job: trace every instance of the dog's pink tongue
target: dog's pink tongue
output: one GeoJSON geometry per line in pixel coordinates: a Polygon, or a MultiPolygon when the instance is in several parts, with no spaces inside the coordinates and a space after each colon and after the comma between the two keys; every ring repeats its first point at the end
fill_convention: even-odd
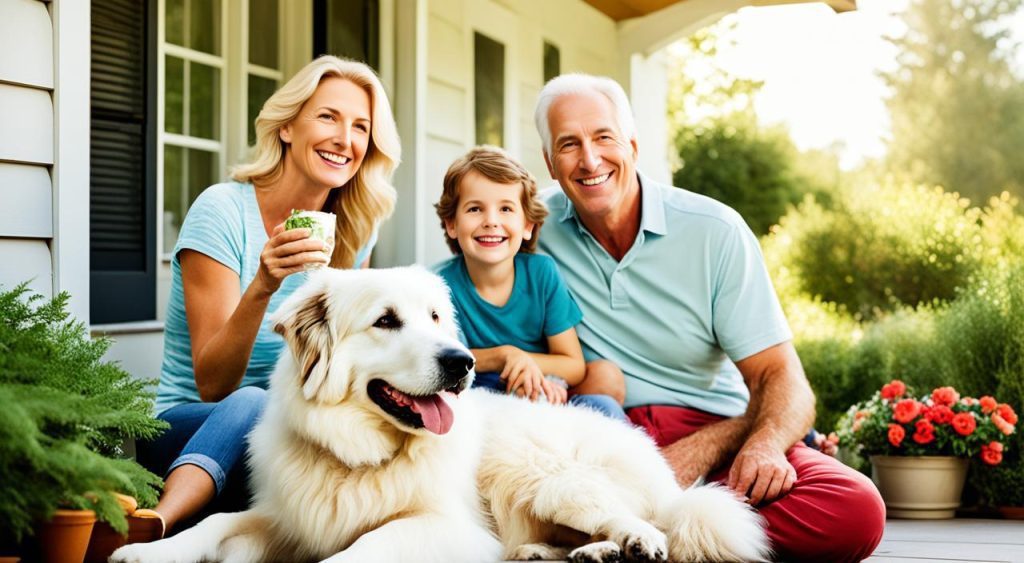
{"type": "Polygon", "coordinates": [[[425,428],[433,433],[441,435],[446,434],[451,428],[453,421],[453,413],[446,401],[446,396],[452,395],[447,392],[443,392],[427,397],[411,397],[413,401],[411,409],[420,414],[425,428]]]}

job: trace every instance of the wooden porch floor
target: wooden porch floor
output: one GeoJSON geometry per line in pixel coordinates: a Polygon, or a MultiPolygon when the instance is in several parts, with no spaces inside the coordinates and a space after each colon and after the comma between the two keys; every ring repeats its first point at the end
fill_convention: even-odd
{"type": "Polygon", "coordinates": [[[867,561],[872,563],[895,562],[921,562],[926,561],[949,562],[957,561],[974,562],[1005,562],[1024,563],[1024,520],[996,520],[965,518],[931,521],[901,520],[891,519],[887,521],[883,541],[867,561]]]}

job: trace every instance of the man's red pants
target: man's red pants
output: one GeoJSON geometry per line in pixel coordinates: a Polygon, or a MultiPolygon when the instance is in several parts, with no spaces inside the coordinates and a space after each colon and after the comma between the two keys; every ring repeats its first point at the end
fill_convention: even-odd
{"type": "MultiPolygon", "coordinates": [[[[761,505],[757,510],[767,522],[767,532],[776,557],[785,561],[811,561],[830,562],[859,561],[868,557],[881,540],[885,521],[885,508],[877,489],[868,478],[830,457],[799,442],[786,452],[788,460],[796,470],[797,480],[789,493],[770,503],[761,505]]],[[[633,423],[647,431],[660,448],[666,446],[710,423],[721,421],[723,417],[688,408],[656,405],[630,408],[626,413],[633,423]]],[[[731,465],[730,459],[723,467],[707,477],[709,481],[725,482],[731,465]]]]}

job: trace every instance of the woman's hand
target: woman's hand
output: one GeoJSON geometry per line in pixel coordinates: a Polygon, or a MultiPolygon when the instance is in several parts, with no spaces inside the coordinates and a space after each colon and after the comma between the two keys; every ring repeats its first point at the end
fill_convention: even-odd
{"type": "Polygon", "coordinates": [[[323,241],[309,238],[312,230],[305,228],[286,230],[283,222],[275,228],[260,255],[260,264],[254,283],[259,283],[261,288],[268,294],[274,293],[280,286],[285,277],[304,270],[306,264],[319,263],[328,263],[330,259],[327,253],[328,245],[323,241]]]}

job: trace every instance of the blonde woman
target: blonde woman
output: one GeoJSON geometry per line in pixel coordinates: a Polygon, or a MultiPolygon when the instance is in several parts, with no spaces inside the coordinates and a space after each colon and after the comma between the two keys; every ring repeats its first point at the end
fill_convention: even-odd
{"type": "Polygon", "coordinates": [[[172,428],[153,443],[140,444],[139,459],[152,470],[166,474],[166,486],[154,514],[163,520],[165,532],[195,515],[215,499],[209,510],[240,509],[246,500],[244,462],[245,438],[264,406],[266,384],[284,344],[266,320],[303,280],[306,264],[326,263],[335,268],[367,267],[380,222],[391,213],[396,192],[389,182],[400,157],[399,141],[390,107],[379,80],[367,65],[324,55],[310,63],[268,99],[256,120],[257,143],[255,160],[232,171],[233,181],[208,187],[190,208],[173,252],[171,295],[167,311],[164,355],[156,404],[157,416],[169,422],[172,428]],[[336,213],[336,243],[330,257],[326,243],[310,238],[310,229],[283,229],[291,209],[318,210],[336,213]]]}

